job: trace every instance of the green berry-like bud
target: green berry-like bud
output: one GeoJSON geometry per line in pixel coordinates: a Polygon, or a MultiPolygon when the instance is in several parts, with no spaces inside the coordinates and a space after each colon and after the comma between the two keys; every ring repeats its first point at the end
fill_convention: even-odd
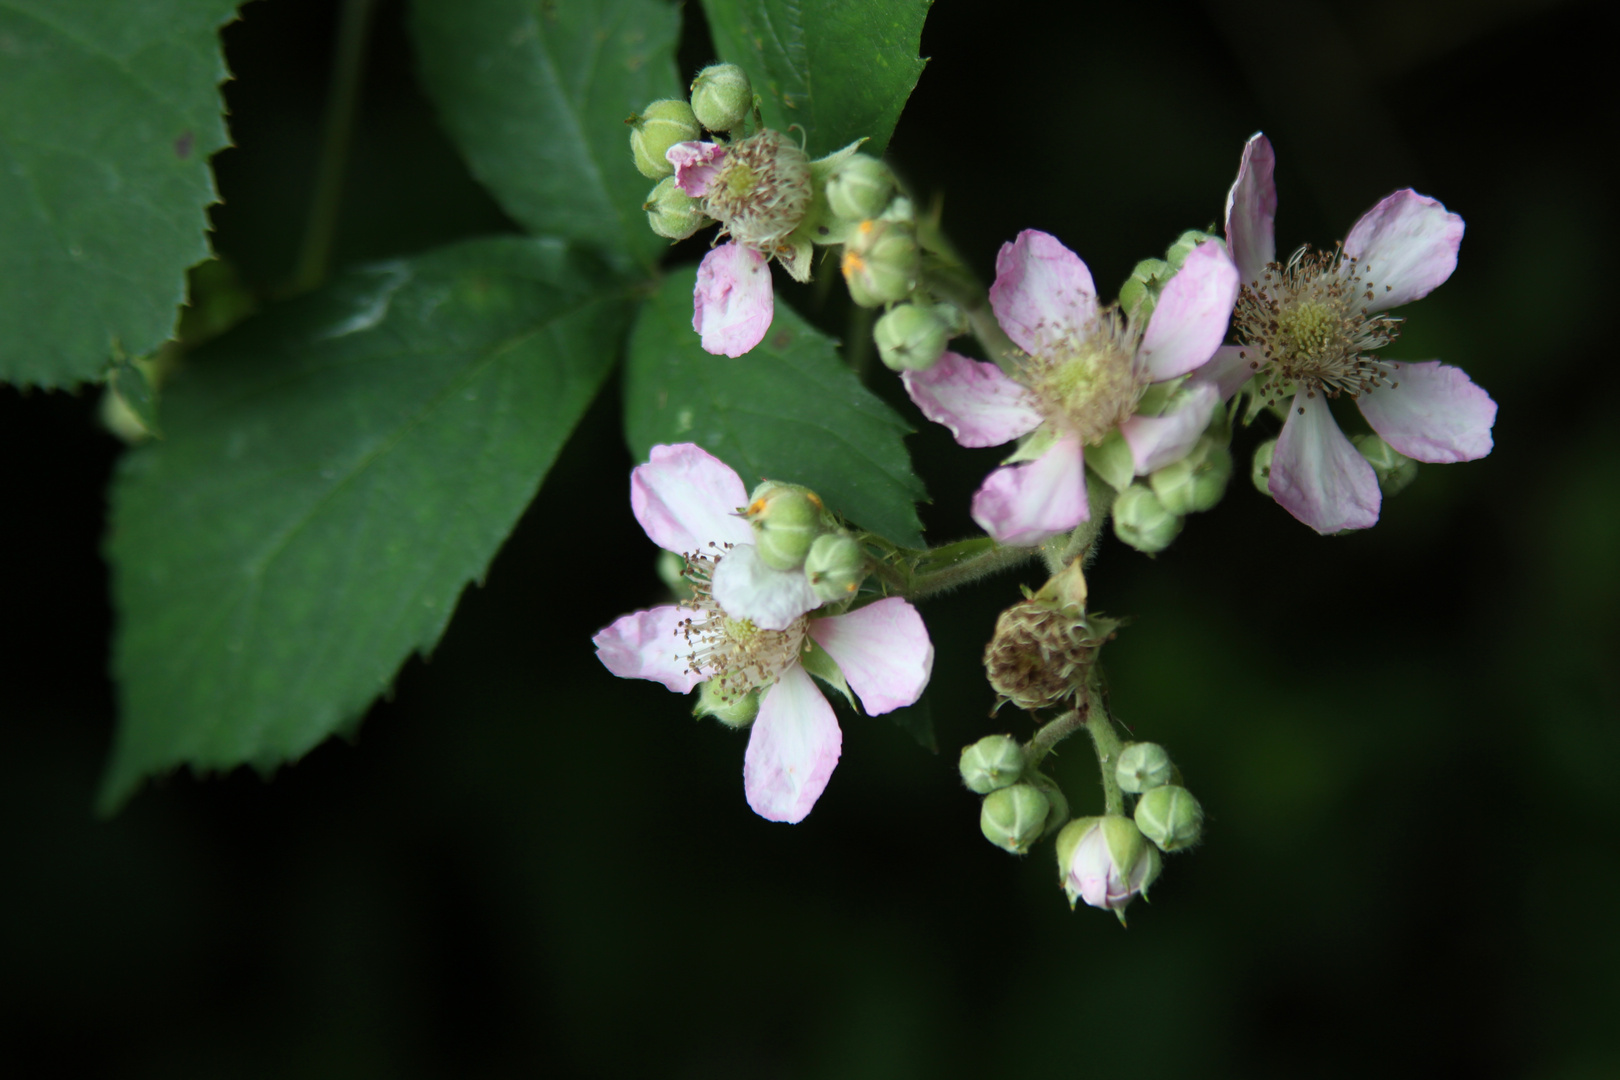
{"type": "Polygon", "coordinates": [[[847,600],[855,594],[867,576],[868,559],[860,544],[851,537],[840,533],[823,533],[813,540],[804,561],[804,571],[811,588],[818,598],[825,602],[847,600]]]}
{"type": "Polygon", "coordinates": [[[985,798],[981,808],[981,831],[990,842],[1013,854],[1026,854],[1030,844],[1040,838],[1051,806],[1045,794],[1030,784],[1019,783],[990,792],[985,798]]]}
{"type": "Polygon", "coordinates": [[[1116,762],[1116,779],[1121,789],[1127,793],[1140,794],[1170,783],[1174,775],[1174,766],[1167,752],[1158,744],[1143,742],[1127,745],[1116,762]]]}
{"type": "Polygon", "coordinates": [[[1167,249],[1166,262],[1172,274],[1180,269],[1188,255],[1200,244],[1213,238],[1211,234],[1196,230],[1187,230],[1167,249]]]}
{"type": "Polygon", "coordinates": [[[1158,851],[1131,820],[1117,815],[1072,820],[1058,835],[1055,845],[1061,882],[1072,906],[1082,898],[1090,906],[1114,910],[1123,924],[1125,907],[1138,895],[1144,895],[1162,869],[1162,862],[1158,851]]]}
{"type": "Polygon", "coordinates": [[[1020,779],[1024,766],[1024,754],[1019,744],[1011,735],[991,735],[963,748],[959,764],[959,770],[964,784],[975,793],[986,794],[1010,786],[1020,779]]]}
{"type": "Polygon", "coordinates": [[[916,239],[914,226],[908,222],[870,219],[855,227],[846,243],[842,264],[842,269],[852,300],[860,306],[875,307],[905,299],[914,288],[920,271],[920,249],[916,239]]]}
{"type": "Polygon", "coordinates": [[[740,692],[724,688],[718,680],[709,680],[700,684],[698,701],[694,709],[694,715],[699,717],[710,716],[729,727],[740,729],[749,726],[756,718],[759,710],[760,694],[755,690],[740,692]]]}
{"type": "Polygon", "coordinates": [[[1358,450],[1374,468],[1382,494],[1392,496],[1399,494],[1416,478],[1419,463],[1397,451],[1376,434],[1361,434],[1353,437],[1352,441],[1358,450]]]}
{"type": "Polygon", "coordinates": [[[823,531],[822,519],[823,507],[818,495],[796,485],[767,481],[758,486],[751,495],[746,515],[755,532],[757,555],[766,566],[779,570],[793,570],[802,566],[813,542],[823,531]]]}
{"type": "Polygon", "coordinates": [[[675,169],[665,158],[666,152],[678,143],[700,139],[702,132],[691,108],[684,100],[666,99],[651,103],[641,115],[630,118],[631,128],[630,143],[636,168],[646,177],[656,179],[672,175],[675,169]]]}
{"type": "Polygon", "coordinates": [[[873,332],[880,356],[885,365],[896,371],[912,370],[919,371],[928,369],[943,355],[948,339],[948,325],[934,309],[938,306],[907,303],[895,306],[877,320],[873,332]]]}
{"type": "Polygon", "coordinates": [[[673,240],[685,239],[714,221],[701,208],[700,204],[675,185],[673,175],[664,178],[653,188],[643,206],[648,215],[649,225],[656,234],[673,240]]]}
{"type": "Polygon", "coordinates": [[[1259,492],[1268,497],[1272,497],[1269,488],[1269,477],[1278,439],[1270,439],[1258,446],[1253,455],[1251,469],[1251,481],[1259,492]]]}
{"type": "Polygon", "coordinates": [[[703,68],[691,84],[691,106],[698,122],[709,131],[728,132],[742,124],[753,105],[753,92],[749,78],[742,68],[734,64],[722,63],[703,68]]]}
{"type": "Polygon", "coordinates": [[[1167,853],[1183,850],[1196,844],[1202,836],[1203,812],[1197,800],[1183,787],[1167,784],[1146,792],[1138,801],[1135,812],[1135,821],[1142,834],[1167,853]]]}
{"type": "Polygon", "coordinates": [[[1167,548],[1182,529],[1182,518],[1167,509],[1152,489],[1138,482],[1121,491],[1116,499],[1113,512],[1115,533],[1122,541],[1147,554],[1155,554],[1167,548]]]}
{"type": "Polygon", "coordinates": [[[1049,836],[1061,829],[1069,819],[1069,805],[1066,797],[1055,780],[1041,772],[1035,772],[1028,781],[1046,796],[1049,806],[1047,817],[1041,834],[1042,838],[1049,836]]]}
{"type": "Polygon", "coordinates": [[[856,153],[841,162],[828,178],[826,192],[829,207],[834,215],[848,221],[860,221],[878,217],[888,205],[896,189],[895,179],[891,170],[881,161],[869,155],[856,153]]]}
{"type": "Polygon", "coordinates": [[[1149,483],[1167,511],[1178,515],[1209,510],[1218,503],[1224,492],[1232,471],[1231,455],[1225,446],[1211,440],[1204,440],[1187,456],[1156,471],[1149,478],[1149,483]]]}
{"type": "Polygon", "coordinates": [[[1139,322],[1145,322],[1155,307],[1160,290],[1173,272],[1163,259],[1145,259],[1137,263],[1130,276],[1120,288],[1118,300],[1120,308],[1128,315],[1135,315],[1139,322]]]}

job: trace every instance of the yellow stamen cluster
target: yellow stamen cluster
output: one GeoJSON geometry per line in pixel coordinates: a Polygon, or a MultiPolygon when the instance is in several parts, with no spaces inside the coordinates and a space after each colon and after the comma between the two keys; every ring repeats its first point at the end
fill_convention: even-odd
{"type": "Polygon", "coordinates": [[[728,698],[769,686],[790,666],[798,661],[807,644],[808,617],[801,617],[783,631],[758,628],[751,620],[730,618],[711,596],[712,571],[732,545],[711,545],[712,553],[687,553],[685,575],[695,594],[680,605],[693,613],[679,622],[677,631],[693,649],[687,658],[688,670],[714,683],[728,698]]]}
{"type": "Polygon", "coordinates": [[[1033,393],[1040,411],[1063,432],[1075,434],[1086,444],[1095,445],[1132,413],[1142,391],[1133,368],[1136,332],[1127,319],[1115,309],[1102,310],[1074,339],[1055,341],[1040,353],[1027,358],[1017,376],[1033,393]]]}

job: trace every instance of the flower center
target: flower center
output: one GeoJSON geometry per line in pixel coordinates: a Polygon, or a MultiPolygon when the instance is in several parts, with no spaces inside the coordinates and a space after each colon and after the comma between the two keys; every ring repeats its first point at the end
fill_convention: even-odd
{"type": "Polygon", "coordinates": [[[679,631],[693,650],[686,659],[690,671],[716,683],[726,696],[736,696],[774,684],[784,670],[798,662],[805,645],[809,618],[802,616],[784,630],[760,629],[752,620],[731,618],[711,596],[712,571],[731,545],[725,544],[712,554],[687,553],[685,575],[695,594],[680,605],[693,613],[678,624],[679,631]]]}
{"type": "Polygon", "coordinates": [[[1019,377],[1032,392],[1043,415],[1087,444],[1096,444],[1131,413],[1140,393],[1133,370],[1133,333],[1116,310],[1104,310],[1075,339],[1060,341],[1027,361],[1019,377]]]}
{"type": "Polygon", "coordinates": [[[812,193],[808,159],[802,148],[782,133],[768,129],[730,145],[714,181],[703,200],[706,213],[720,221],[736,241],[757,249],[768,250],[798,227],[810,203],[812,193]]]}
{"type": "Polygon", "coordinates": [[[1233,321],[1243,345],[1259,350],[1261,356],[1250,361],[1257,369],[1264,360],[1273,363],[1262,393],[1275,399],[1295,388],[1336,398],[1342,392],[1355,397],[1387,382],[1391,368],[1369,354],[1398,337],[1400,319],[1368,312],[1366,304],[1376,296],[1373,283],[1363,280],[1354,259],[1345,259],[1340,252],[1312,252],[1302,247],[1285,264],[1270,263],[1257,284],[1243,286],[1233,321]]]}

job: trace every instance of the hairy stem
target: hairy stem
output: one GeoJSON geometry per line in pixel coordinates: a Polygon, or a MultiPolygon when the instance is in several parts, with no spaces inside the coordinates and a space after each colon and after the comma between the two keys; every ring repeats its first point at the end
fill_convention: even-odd
{"type": "Polygon", "coordinates": [[[1105,813],[1112,815],[1125,815],[1123,794],[1118,782],[1116,768],[1123,745],[1106,710],[1097,699],[1095,703],[1088,716],[1085,725],[1094,745],[1098,761],[1100,776],[1105,798],[1105,813]]]}
{"type": "Polygon", "coordinates": [[[328,271],[342,193],[344,175],[357,113],[371,16],[376,0],[343,0],[333,65],[330,95],[325,116],[323,141],[311,210],[291,288],[296,293],[311,290],[323,282],[328,271]]]}
{"type": "Polygon", "coordinates": [[[933,550],[917,560],[909,572],[903,595],[910,599],[918,599],[944,591],[1019,565],[1036,554],[1037,549],[1026,547],[1002,547],[989,538],[977,538],[943,546],[933,550]]]}

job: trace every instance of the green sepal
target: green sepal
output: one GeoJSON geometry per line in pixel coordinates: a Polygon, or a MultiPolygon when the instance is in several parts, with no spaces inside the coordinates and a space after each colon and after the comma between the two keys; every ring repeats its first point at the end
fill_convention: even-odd
{"type": "Polygon", "coordinates": [[[1135,462],[1128,445],[1117,428],[1110,432],[1098,446],[1086,448],[1084,455],[1086,465],[1101,479],[1116,491],[1121,491],[1130,485],[1135,476],[1135,462]]]}
{"type": "Polygon", "coordinates": [[[149,437],[161,438],[157,412],[158,391],[150,375],[150,364],[143,360],[130,360],[119,356],[108,369],[107,392],[110,400],[104,415],[117,434],[126,441],[134,442],[149,437]]]}
{"type": "Polygon", "coordinates": [[[834,659],[817,643],[811,638],[806,637],[803,651],[800,658],[801,663],[805,670],[841,693],[858,713],[860,708],[841,670],[834,659]]]}

